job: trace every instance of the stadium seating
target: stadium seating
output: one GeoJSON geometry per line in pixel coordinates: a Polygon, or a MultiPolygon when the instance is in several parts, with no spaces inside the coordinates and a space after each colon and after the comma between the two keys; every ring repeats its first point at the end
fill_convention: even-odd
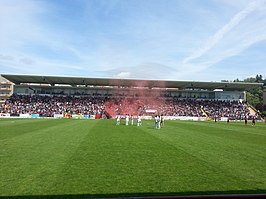
{"type": "Polygon", "coordinates": [[[32,95],[13,95],[6,103],[5,108],[5,112],[12,115],[25,114],[27,113],[32,114],[39,114],[43,117],[53,117],[54,114],[61,114],[65,113],[74,114],[92,114],[94,115],[103,113],[104,107],[104,101],[98,98],[90,97],[83,97],[61,96],[54,96],[46,95],[48,96],[32,95]]]}
{"type": "Polygon", "coordinates": [[[159,113],[168,116],[183,116],[206,117],[206,115],[212,118],[228,117],[232,120],[239,120],[249,115],[249,110],[245,103],[238,101],[222,101],[202,99],[181,99],[177,97],[139,97],[113,96],[99,96],[95,95],[91,96],[77,96],[55,95],[14,95],[6,101],[7,102],[0,107],[2,113],[8,113],[12,115],[27,114],[38,114],[43,117],[53,117],[54,114],[62,114],[66,113],[73,114],[87,114],[92,115],[101,114],[105,114],[110,117],[114,117],[118,114],[125,115],[125,114],[136,115],[150,115],[149,110],[155,110],[159,113]]]}

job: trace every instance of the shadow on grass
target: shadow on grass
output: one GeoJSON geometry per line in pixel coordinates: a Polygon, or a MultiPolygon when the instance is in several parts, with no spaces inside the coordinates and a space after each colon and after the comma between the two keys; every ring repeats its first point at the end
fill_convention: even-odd
{"type": "Polygon", "coordinates": [[[158,199],[159,198],[171,199],[172,198],[180,198],[178,199],[185,198],[187,199],[192,198],[247,198],[266,198],[266,190],[232,190],[228,191],[216,191],[194,192],[162,192],[132,193],[124,193],[102,194],[76,194],[54,195],[35,195],[13,196],[0,196],[0,199],[76,199],[97,198],[146,198],[144,199],[154,198],[158,199]]]}

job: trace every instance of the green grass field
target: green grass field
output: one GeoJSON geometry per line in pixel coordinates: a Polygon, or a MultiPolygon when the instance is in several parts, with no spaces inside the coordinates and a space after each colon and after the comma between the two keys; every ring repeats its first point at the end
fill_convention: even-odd
{"type": "Polygon", "coordinates": [[[70,195],[78,197],[108,197],[164,195],[206,194],[217,193],[266,193],[266,123],[257,123],[254,128],[250,123],[247,127],[242,123],[225,123],[181,121],[166,121],[165,127],[159,130],[153,128],[153,121],[145,121],[141,127],[120,125],[116,126],[114,120],[86,120],[64,119],[0,119],[0,196],[40,196],[49,195],[54,198],[70,195]]]}

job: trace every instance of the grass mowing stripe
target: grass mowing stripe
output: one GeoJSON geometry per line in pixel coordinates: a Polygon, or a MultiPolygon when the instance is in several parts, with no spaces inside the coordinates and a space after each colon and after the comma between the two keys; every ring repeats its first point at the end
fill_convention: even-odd
{"type": "MultiPolygon", "coordinates": [[[[210,127],[214,129],[212,130],[205,130],[207,124],[208,128],[209,127],[208,123],[204,123],[194,122],[190,127],[186,127],[186,128],[182,130],[186,130],[192,128],[193,131],[196,131],[194,127],[192,126],[195,125],[199,127],[197,128],[200,133],[206,134],[206,136],[215,136],[219,139],[223,139],[225,144],[222,145],[225,145],[230,149],[235,150],[236,147],[238,147],[236,151],[237,154],[247,155],[246,151],[248,151],[250,155],[254,157],[254,158],[259,157],[265,158],[266,150],[265,144],[266,142],[266,136],[256,135],[253,132],[258,130],[250,125],[250,129],[246,126],[241,125],[241,123],[236,123],[239,127],[238,129],[230,130],[226,130],[220,125],[215,124],[217,125],[210,127]],[[248,147],[251,150],[247,150],[248,147]],[[242,147],[243,149],[240,148],[242,147]]],[[[228,126],[231,124],[222,123],[228,126]]],[[[212,140],[210,139],[212,138],[208,137],[206,138],[212,140]]],[[[264,127],[266,127],[265,124],[264,127]]]]}
{"type": "MultiPolygon", "coordinates": [[[[57,126],[51,126],[46,129],[41,129],[18,137],[12,138],[11,142],[6,142],[6,146],[10,149],[5,151],[4,158],[2,156],[0,165],[2,170],[0,177],[1,181],[0,194],[7,195],[16,190],[15,194],[22,194],[43,193],[44,190],[49,189],[53,183],[53,181],[58,173],[62,168],[70,154],[74,152],[80,141],[86,132],[80,126],[80,121],[74,120],[56,120],[58,124],[57,126]],[[80,128],[82,131],[77,133],[80,128]]],[[[42,122],[46,122],[44,119],[42,122]]]]}
{"type": "MultiPolygon", "coordinates": [[[[154,139],[145,133],[143,134],[141,127],[137,132],[124,126],[115,127],[120,132],[109,134],[109,131],[101,131],[95,126],[95,131],[88,138],[83,147],[81,146],[80,151],[77,151],[79,156],[75,156],[69,167],[65,169],[71,175],[65,175],[58,181],[70,182],[64,184],[64,187],[57,187],[57,190],[68,190],[75,186],[75,193],[85,192],[87,189],[88,193],[112,193],[129,192],[133,190],[140,192],[149,191],[167,191],[186,190],[185,187],[190,187],[191,181],[186,174],[192,169],[197,170],[196,168],[203,168],[204,174],[209,173],[208,167],[206,167],[193,158],[189,158],[186,154],[181,151],[178,153],[173,147],[163,143],[159,139],[154,139]],[[98,135],[99,141],[92,140],[91,137],[97,138],[94,133],[98,135]],[[75,173],[82,173],[80,176],[76,176],[75,173]],[[94,150],[88,151],[88,146],[94,150]],[[183,161],[188,161],[185,165],[183,161]],[[96,172],[99,176],[94,176],[96,172]],[[81,183],[84,187],[80,186],[81,183]],[[169,186],[169,181],[171,182],[169,186]]],[[[194,190],[200,190],[204,184],[203,182],[193,185],[194,190]]],[[[200,175],[200,180],[202,176],[202,172],[196,172],[195,176],[200,175]]]]}
{"type": "MultiPolygon", "coordinates": [[[[265,164],[263,160],[265,160],[265,149],[261,152],[261,156],[256,156],[256,153],[250,153],[251,148],[245,152],[241,153],[245,148],[239,148],[243,143],[238,143],[241,145],[232,145],[236,141],[229,140],[231,144],[226,143],[226,145],[222,142],[228,140],[227,138],[224,140],[220,138],[213,140],[212,136],[204,135],[207,131],[200,131],[199,127],[191,125],[199,122],[189,123],[185,122],[182,124],[178,124],[175,128],[175,130],[167,129],[167,131],[160,133],[153,134],[157,136],[161,139],[164,139],[165,141],[170,143],[177,147],[181,147],[185,151],[193,155],[199,154],[198,155],[203,161],[209,160],[209,164],[215,166],[220,169],[227,171],[229,171],[228,175],[234,175],[235,179],[238,173],[243,179],[247,179],[251,180],[256,181],[257,176],[254,176],[254,171],[249,172],[243,171],[240,174],[241,168],[249,168],[253,166],[252,163],[255,160],[257,164],[254,166],[254,170],[259,174],[263,173],[264,168],[265,164]],[[201,151],[206,145],[209,146],[206,150],[201,151]],[[232,163],[236,164],[233,171],[232,169],[232,163]],[[186,125],[191,126],[189,131],[186,125]],[[178,141],[183,143],[176,144],[178,141]],[[227,165],[230,168],[223,167],[227,165]],[[192,140],[188,138],[195,138],[192,140]],[[206,139],[201,139],[201,137],[204,138],[206,139]],[[214,145],[211,143],[214,142],[214,145]],[[191,146],[194,145],[194,147],[191,146]],[[236,152],[236,154],[233,153],[236,152]]],[[[261,178],[266,175],[262,175],[261,178]]],[[[208,133],[211,134],[211,132],[208,133]]]]}
{"type": "MultiPolygon", "coordinates": [[[[46,128],[40,128],[38,131],[37,128],[32,128],[32,131],[26,132],[25,128],[21,135],[13,136],[7,140],[2,140],[4,145],[10,149],[3,151],[4,158],[1,167],[5,169],[3,173],[4,176],[8,174],[13,174],[6,177],[5,181],[12,180],[14,181],[15,188],[14,186],[13,189],[18,190],[25,184],[24,186],[28,185],[27,179],[33,179],[40,167],[45,166],[44,162],[38,162],[43,160],[42,157],[42,145],[47,145],[47,140],[50,145],[52,140],[50,137],[51,133],[48,131],[53,129],[53,126],[46,125],[46,128]],[[8,166],[5,166],[5,162],[9,164],[8,166]]],[[[38,121],[38,123],[45,123],[43,124],[50,123],[46,120],[35,120],[34,119],[34,123],[38,121]]],[[[15,132],[11,132],[14,134],[19,134],[20,124],[18,130],[15,132]]],[[[2,183],[5,185],[10,185],[7,183],[2,183]]],[[[49,159],[49,155],[45,158],[49,159]]],[[[32,122],[33,120],[27,120],[32,122]]]]}
{"type": "MultiPolygon", "coordinates": [[[[158,131],[161,133],[157,133],[153,134],[161,138],[162,137],[166,137],[165,141],[173,144],[173,146],[180,147],[185,140],[186,143],[181,148],[186,152],[193,150],[190,154],[191,155],[201,154],[196,150],[201,150],[201,147],[205,145],[206,144],[206,140],[210,144],[212,140],[207,137],[204,134],[203,138],[204,137],[207,139],[201,140],[197,140],[197,138],[202,137],[201,132],[197,132],[197,130],[195,127],[193,130],[189,131],[187,129],[188,122],[181,122],[181,125],[179,122],[174,121],[169,123],[174,125],[171,126],[175,126],[175,129],[167,128],[167,131],[163,132],[161,132],[162,130],[158,131]],[[190,138],[187,143],[186,141],[188,136],[189,139],[190,137],[191,136],[186,134],[190,133],[188,134],[195,134],[191,137],[196,138],[192,140],[190,138]],[[171,134],[178,137],[178,140],[175,140],[173,136],[172,138],[169,134],[171,134]],[[180,135],[182,136],[184,137],[180,138],[180,135]],[[198,148],[194,146],[198,146],[200,148],[198,148]]],[[[236,183],[239,184],[239,183],[233,172],[228,172],[227,177],[234,175],[232,179],[236,179],[236,183]]],[[[220,169],[219,164],[212,164],[212,162],[216,163],[215,159],[209,161],[209,164],[214,166],[220,169]]],[[[204,153],[208,152],[212,153],[213,149],[216,149],[214,148],[210,148],[209,151],[204,151],[204,153]]],[[[202,161],[210,159],[207,157],[203,157],[205,158],[201,158],[202,161]]],[[[260,169],[264,168],[263,166],[259,168],[260,173],[264,173],[260,169]]],[[[256,181],[256,176],[252,176],[253,181],[256,181]]],[[[230,164],[234,163],[234,158],[232,158],[230,164]]],[[[245,180],[245,177],[241,178],[238,178],[242,180],[242,181],[245,180]]],[[[215,156],[216,160],[218,156],[219,159],[219,154],[215,156]]],[[[262,157],[259,161],[264,160],[262,157]]],[[[223,175],[227,174],[225,172],[223,175]]],[[[263,187],[265,184],[261,186],[263,187]]],[[[191,125],[191,123],[188,124],[191,125]]]]}
{"type": "MultiPolygon", "coordinates": [[[[262,145],[266,140],[265,133],[260,135],[252,133],[258,130],[255,128],[250,126],[250,128],[245,126],[243,126],[238,123],[239,126],[238,129],[226,129],[223,125],[227,123],[223,123],[222,126],[220,124],[212,125],[210,127],[209,123],[197,122],[187,122],[189,123],[184,122],[183,121],[181,125],[178,125],[182,128],[182,124],[186,127],[182,129],[184,130],[190,130],[190,128],[193,132],[198,130],[200,133],[204,133],[211,136],[216,136],[221,138],[230,140],[234,139],[234,141],[239,142],[245,142],[240,144],[245,144],[254,145],[252,144],[258,145],[262,145]],[[205,131],[206,127],[210,130],[205,131]],[[194,127],[197,126],[197,128],[194,127]]],[[[227,126],[229,125],[231,124],[227,124],[227,126]]],[[[171,124],[172,123],[168,124],[171,125],[171,124]]]]}
{"type": "MultiPolygon", "coordinates": [[[[102,131],[95,127],[95,131],[89,137],[95,137],[94,133],[98,135],[97,137],[102,139],[96,142],[88,138],[83,147],[80,148],[79,156],[75,156],[70,165],[68,173],[72,174],[71,180],[68,180],[70,175],[64,175],[59,181],[69,182],[58,190],[65,188],[65,186],[74,187],[78,193],[83,192],[87,190],[87,193],[112,193],[155,191],[167,191],[166,187],[171,190],[175,190],[186,184],[178,182],[177,177],[170,176],[166,169],[176,169],[176,162],[173,166],[173,158],[178,159],[183,156],[176,156],[177,154],[175,150],[173,150],[167,145],[162,146],[160,141],[151,137],[145,133],[141,132],[140,128],[136,132],[137,127],[132,128],[121,126],[114,128],[120,131],[111,134],[107,131],[102,131]],[[168,181],[170,180],[175,183],[176,187],[169,186],[168,181]],[[91,151],[87,151],[87,145],[94,149],[91,151]],[[74,175],[74,173],[81,173],[83,174],[79,176],[74,175]],[[166,166],[172,163],[172,167],[168,167],[166,166]],[[165,151],[160,149],[164,148],[168,149],[165,151]],[[97,146],[93,144],[97,142],[97,146]],[[76,186],[81,184],[84,186],[76,186]],[[81,181],[85,183],[80,183],[81,181]]],[[[185,164],[183,169],[187,170],[189,168],[185,164]]],[[[108,130],[113,130],[110,126],[108,130]]],[[[180,160],[177,165],[181,163],[180,160]]]]}
{"type": "Polygon", "coordinates": [[[266,136],[265,131],[265,123],[257,123],[257,125],[255,126],[251,126],[251,124],[250,124],[246,126],[241,122],[233,122],[229,123],[223,122],[219,122],[215,123],[211,121],[198,122],[184,121],[195,125],[202,126],[206,126],[206,123],[209,128],[214,127],[212,128],[216,128],[218,125],[218,128],[223,129],[227,132],[232,130],[233,131],[238,131],[244,134],[246,133],[248,134],[252,134],[260,136],[266,136]]]}
{"type": "Polygon", "coordinates": [[[266,190],[265,153],[265,141],[263,135],[259,138],[256,133],[264,134],[265,126],[259,124],[254,128],[250,128],[250,133],[246,133],[246,136],[242,136],[241,131],[246,128],[235,123],[230,123],[230,130],[226,130],[226,123],[222,123],[175,121],[166,121],[166,126],[159,130],[153,129],[153,121],[143,121],[143,126],[116,126],[114,120],[75,120],[15,120],[14,124],[18,123],[17,128],[12,127],[12,120],[3,122],[0,119],[0,125],[15,135],[11,136],[5,131],[0,131],[0,152],[5,158],[0,164],[3,169],[4,173],[0,173],[0,195],[27,195],[104,194],[116,194],[129,195],[135,193],[150,193],[177,194],[196,192],[202,192],[207,193],[212,191],[233,192],[239,190],[245,191],[250,190],[266,190]],[[28,131],[24,131],[18,136],[23,123],[28,131]],[[36,124],[43,128],[36,129],[36,124]]]}
{"type": "Polygon", "coordinates": [[[3,125],[3,120],[0,120],[1,129],[6,129],[3,131],[1,131],[0,138],[0,140],[12,138],[17,136],[21,136],[28,133],[35,131],[41,130],[42,129],[46,129],[53,126],[56,126],[61,123],[66,123],[66,121],[65,120],[41,119],[15,119],[11,120],[7,120],[3,125]]]}
{"type": "MultiPolygon", "coordinates": [[[[224,177],[233,179],[231,181],[231,183],[239,184],[239,181],[242,181],[242,183],[244,182],[243,179],[239,178],[238,179],[232,176],[232,173],[227,173],[221,170],[221,169],[217,164],[213,164],[213,161],[208,159],[202,158],[196,151],[190,152],[189,152],[188,148],[191,148],[191,145],[187,146],[181,146],[180,144],[176,144],[176,142],[173,142],[173,137],[170,137],[169,134],[160,133],[156,132],[158,133],[149,133],[152,135],[156,137],[162,141],[172,146],[177,150],[181,150],[182,151],[189,156],[190,156],[195,159],[201,164],[205,165],[207,169],[211,171],[221,175],[221,171],[223,176],[224,177]]],[[[184,131],[182,128],[180,131],[179,129],[179,133],[188,133],[188,131],[184,131]]],[[[224,178],[220,178],[219,181],[222,181],[223,179],[224,178]]],[[[216,179],[212,179],[213,181],[216,179]]],[[[220,188],[222,187],[220,184],[220,188]]],[[[181,138],[180,141],[182,142],[181,138]]],[[[197,148],[194,149],[197,150],[197,148]]]]}

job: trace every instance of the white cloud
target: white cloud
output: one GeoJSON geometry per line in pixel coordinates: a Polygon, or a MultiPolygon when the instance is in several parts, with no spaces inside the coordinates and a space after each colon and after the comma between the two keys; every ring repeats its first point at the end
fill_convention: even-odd
{"type": "Polygon", "coordinates": [[[0,54],[0,59],[5,60],[14,60],[14,57],[13,56],[0,54]]]}
{"type": "Polygon", "coordinates": [[[109,76],[120,78],[125,78],[144,79],[174,79],[173,77],[178,74],[177,70],[171,67],[162,64],[154,63],[144,63],[146,64],[141,64],[136,66],[128,67],[122,67],[111,70],[103,71],[103,72],[109,76]]]}
{"type": "Polygon", "coordinates": [[[32,59],[28,58],[23,58],[19,60],[21,63],[28,65],[32,65],[34,62],[32,59]]]}
{"type": "Polygon", "coordinates": [[[236,14],[231,20],[215,33],[213,36],[208,39],[203,47],[193,52],[192,55],[191,55],[187,57],[183,60],[183,63],[187,63],[193,60],[202,56],[206,53],[211,49],[224,38],[224,36],[234,28],[243,20],[250,14],[255,11],[262,6],[264,6],[264,5],[266,1],[264,0],[259,0],[257,1],[253,1],[250,3],[248,5],[245,9],[236,14]]]}
{"type": "Polygon", "coordinates": [[[130,72],[121,72],[113,76],[115,78],[122,78],[120,79],[130,78],[131,76],[130,72]]]}
{"type": "Polygon", "coordinates": [[[43,73],[48,74],[67,74],[72,72],[72,70],[79,71],[86,71],[86,68],[83,70],[79,64],[72,65],[69,61],[68,57],[65,55],[64,59],[60,58],[48,59],[46,52],[41,49],[45,47],[50,54],[64,53],[68,52],[70,54],[77,56],[75,49],[69,44],[67,39],[68,35],[65,31],[63,35],[61,30],[48,28],[43,16],[49,13],[53,8],[45,2],[41,1],[24,0],[23,3],[19,0],[2,0],[0,3],[0,28],[0,72],[16,71],[21,73],[34,74],[39,74],[43,73]]]}

